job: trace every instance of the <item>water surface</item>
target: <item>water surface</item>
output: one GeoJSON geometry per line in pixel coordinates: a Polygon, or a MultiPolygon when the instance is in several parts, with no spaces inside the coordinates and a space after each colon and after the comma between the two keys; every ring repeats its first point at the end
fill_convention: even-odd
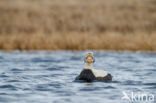
{"type": "MultiPolygon", "coordinates": [[[[20,51],[7,52],[1,51],[0,54],[0,103],[81,103],[79,102],[86,103],[131,103],[131,101],[121,99],[123,95],[122,92],[124,91],[130,93],[130,92],[139,93],[148,93],[152,94],[156,96],[156,54],[154,53],[126,52],[100,51],[95,51],[94,54],[96,62],[95,63],[94,68],[106,70],[113,75],[113,82],[96,82],[90,83],[78,82],[74,82],[75,77],[78,75],[83,68],[84,65],[83,60],[85,55],[87,51],[74,52],[68,51],[28,51],[18,52],[20,51]]],[[[138,103],[138,101],[133,101],[133,103],[138,103]]],[[[155,101],[147,103],[154,103],[155,101]]]]}

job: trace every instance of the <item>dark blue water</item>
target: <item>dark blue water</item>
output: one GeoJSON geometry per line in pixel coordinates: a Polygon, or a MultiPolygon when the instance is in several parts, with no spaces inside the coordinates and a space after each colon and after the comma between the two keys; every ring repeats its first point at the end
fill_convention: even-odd
{"type": "Polygon", "coordinates": [[[7,52],[1,51],[0,54],[0,103],[132,103],[156,103],[156,53],[143,53],[137,52],[133,53],[129,52],[97,51],[94,52],[95,60],[96,60],[94,68],[106,70],[113,75],[113,82],[96,82],[90,83],[78,82],[74,82],[75,77],[78,75],[83,68],[84,65],[83,60],[85,55],[87,51],[78,52],[64,51],[28,51],[18,52],[20,51],[7,52]],[[149,96],[153,95],[155,96],[154,101],[146,101],[135,101],[124,99],[122,99],[123,95],[124,90],[130,97],[132,91],[136,94],[140,94],[145,93],[149,96]]]}

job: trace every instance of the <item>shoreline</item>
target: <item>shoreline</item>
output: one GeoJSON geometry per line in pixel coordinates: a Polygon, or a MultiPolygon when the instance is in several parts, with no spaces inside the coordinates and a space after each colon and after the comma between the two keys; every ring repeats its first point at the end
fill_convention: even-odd
{"type": "Polygon", "coordinates": [[[110,53],[115,53],[130,54],[151,54],[155,55],[156,53],[156,51],[138,51],[124,50],[117,50],[119,51],[113,50],[0,50],[0,53],[29,53],[27,54],[31,53],[30,54],[36,53],[34,54],[39,53],[40,54],[41,53],[45,54],[54,53],[69,52],[82,52],[87,53],[85,52],[89,53],[87,52],[98,53],[105,52],[105,53],[109,52],[110,53]]]}
{"type": "Polygon", "coordinates": [[[0,35],[0,50],[114,50],[118,51],[121,50],[140,51],[156,51],[156,37],[155,33],[151,34],[138,33],[134,34],[123,34],[117,33],[113,32],[115,33],[96,34],[92,34],[82,33],[81,34],[77,33],[57,34],[53,35],[35,34],[28,35],[24,34],[18,35],[10,35],[8,36],[4,35],[0,35]]]}

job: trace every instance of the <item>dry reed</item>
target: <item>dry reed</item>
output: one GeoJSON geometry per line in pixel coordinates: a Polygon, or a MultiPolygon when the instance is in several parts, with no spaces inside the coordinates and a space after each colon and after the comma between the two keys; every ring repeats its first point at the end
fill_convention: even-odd
{"type": "Polygon", "coordinates": [[[155,34],[151,34],[149,35],[142,33],[143,34],[136,33],[138,34],[120,34],[116,33],[112,32],[114,33],[106,33],[101,35],[87,34],[80,34],[80,35],[76,33],[66,34],[48,35],[36,34],[28,35],[24,34],[20,35],[16,36],[18,35],[5,36],[7,35],[0,36],[0,48],[6,50],[11,50],[15,49],[24,50],[39,50],[43,49],[47,50],[51,49],[56,50],[83,50],[90,49],[99,50],[103,49],[108,50],[134,50],[132,51],[141,50],[156,50],[156,36],[155,34]]]}
{"type": "Polygon", "coordinates": [[[0,3],[0,49],[9,50],[20,49],[18,50],[41,49],[46,49],[61,50],[59,49],[68,50],[78,50],[95,49],[118,50],[156,50],[156,4],[155,0],[65,0],[63,3],[62,0],[6,0],[1,0],[0,3]]]}

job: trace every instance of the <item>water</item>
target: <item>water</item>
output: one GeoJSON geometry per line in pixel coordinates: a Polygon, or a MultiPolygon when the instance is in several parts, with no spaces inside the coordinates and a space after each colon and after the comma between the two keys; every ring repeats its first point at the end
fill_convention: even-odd
{"type": "MultiPolygon", "coordinates": [[[[131,100],[126,100],[122,99],[123,94],[121,93],[124,91],[130,96],[130,92],[139,93],[145,93],[152,94],[156,96],[156,53],[142,53],[138,52],[134,53],[129,52],[97,51],[94,52],[95,59],[96,61],[94,67],[99,69],[103,69],[107,71],[113,75],[113,82],[95,82],[91,83],[79,82],[74,82],[75,77],[79,74],[83,67],[84,66],[83,61],[86,51],[77,52],[65,51],[28,51],[18,52],[20,51],[7,52],[1,51],[0,54],[0,103],[82,103],[131,103],[131,100]]],[[[155,101],[145,102],[150,103],[156,103],[156,97],[155,101]]],[[[140,101],[133,101],[133,103],[137,103],[140,101]]]]}

